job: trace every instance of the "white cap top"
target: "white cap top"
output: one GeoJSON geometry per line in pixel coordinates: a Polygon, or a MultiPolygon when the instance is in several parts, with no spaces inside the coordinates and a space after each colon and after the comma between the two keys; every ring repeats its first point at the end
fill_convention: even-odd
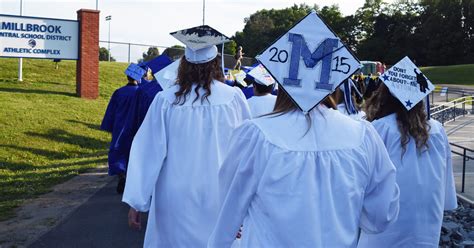
{"type": "Polygon", "coordinates": [[[273,77],[289,95],[302,111],[306,113],[310,111],[326,97],[333,92],[344,80],[348,78],[359,68],[360,64],[358,60],[350,51],[319,17],[314,10],[302,19],[285,34],[272,44],[261,54],[257,58],[262,65],[266,68],[273,77]]]}
{"type": "Polygon", "coordinates": [[[174,32],[170,33],[174,37],[186,45],[185,57],[188,62],[197,64],[209,62],[216,57],[218,53],[216,45],[225,43],[231,40],[226,36],[211,27],[206,25],[205,25],[195,27],[174,32]]]}
{"type": "Polygon", "coordinates": [[[259,64],[248,73],[248,74],[254,78],[256,83],[266,86],[269,86],[277,82],[275,80],[265,68],[263,65],[259,64]]]}
{"type": "Polygon", "coordinates": [[[426,97],[435,87],[424,75],[408,57],[405,57],[393,66],[383,74],[380,78],[388,88],[392,95],[396,97],[405,107],[408,111],[412,108],[426,97]]]}

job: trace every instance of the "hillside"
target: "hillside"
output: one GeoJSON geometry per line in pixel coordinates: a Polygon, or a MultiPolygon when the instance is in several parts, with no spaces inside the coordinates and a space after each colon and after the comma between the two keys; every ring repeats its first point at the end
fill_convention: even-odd
{"type": "Polygon", "coordinates": [[[466,65],[440,66],[428,67],[421,68],[424,74],[435,84],[449,84],[466,85],[470,85],[474,86],[474,64],[468,64],[466,65]]]}
{"type": "Polygon", "coordinates": [[[75,96],[75,61],[63,61],[59,63],[59,69],[55,69],[54,63],[50,60],[41,60],[25,59],[23,64],[24,72],[24,82],[16,82],[18,59],[0,59],[0,196],[0,219],[5,219],[13,214],[12,209],[23,200],[48,191],[53,186],[89,168],[106,163],[109,134],[99,130],[100,123],[109,99],[115,89],[125,84],[126,80],[123,71],[127,64],[121,63],[100,63],[100,98],[96,100],[84,100],[75,96]]]}

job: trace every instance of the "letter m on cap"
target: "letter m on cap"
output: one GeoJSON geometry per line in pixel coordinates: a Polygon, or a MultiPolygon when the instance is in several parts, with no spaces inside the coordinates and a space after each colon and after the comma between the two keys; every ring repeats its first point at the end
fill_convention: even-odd
{"type": "Polygon", "coordinates": [[[311,53],[302,34],[297,34],[289,33],[289,40],[292,44],[292,50],[290,59],[289,74],[288,78],[284,78],[284,85],[301,87],[301,79],[298,79],[299,68],[300,64],[300,58],[302,58],[306,67],[309,68],[314,68],[320,61],[322,62],[321,69],[320,79],[318,83],[316,83],[316,89],[332,90],[332,86],[329,82],[333,49],[337,47],[339,40],[334,38],[327,38],[311,53]]]}

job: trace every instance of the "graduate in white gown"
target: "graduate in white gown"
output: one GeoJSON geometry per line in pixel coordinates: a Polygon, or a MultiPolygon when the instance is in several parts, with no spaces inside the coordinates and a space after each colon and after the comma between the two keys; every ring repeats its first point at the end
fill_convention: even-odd
{"type": "Polygon", "coordinates": [[[229,155],[224,162],[219,176],[221,193],[224,201],[217,225],[210,239],[208,247],[230,247],[241,224],[244,224],[240,247],[356,247],[359,228],[372,233],[383,232],[396,217],[398,212],[398,189],[395,183],[395,170],[379,136],[369,123],[355,121],[331,108],[336,106],[328,100],[319,106],[306,116],[296,107],[283,90],[279,90],[276,107],[277,114],[254,119],[246,122],[236,130],[231,141],[229,155]]]}
{"type": "Polygon", "coordinates": [[[400,101],[391,94],[383,83],[378,90],[374,92],[375,97],[366,102],[369,107],[367,114],[369,119],[382,138],[393,162],[397,169],[397,182],[400,188],[400,213],[397,221],[384,232],[377,234],[362,232],[359,243],[359,247],[438,247],[444,210],[451,210],[457,207],[455,187],[453,178],[450,146],[443,127],[440,123],[434,120],[428,120],[423,101],[408,103],[413,104],[413,108],[408,111],[400,101]]]}
{"type": "MultiPolygon", "coordinates": [[[[187,46],[179,66],[176,85],[169,87],[158,93],[151,105],[143,122],[133,140],[127,174],[127,179],[123,201],[130,205],[129,224],[133,227],[140,227],[140,212],[149,212],[144,247],[205,247],[217,219],[220,204],[218,197],[218,170],[226,154],[232,131],[246,119],[251,118],[245,97],[239,89],[228,86],[223,83],[224,77],[216,47],[213,43],[195,51],[184,41],[187,46]]],[[[201,26],[192,29],[178,32],[181,38],[186,39],[200,40],[205,43],[219,34],[208,26],[201,26]]]]}
{"type": "Polygon", "coordinates": [[[208,247],[230,247],[234,241],[236,233],[243,224],[240,247],[325,247],[356,247],[360,228],[372,233],[382,232],[396,219],[398,212],[398,188],[396,184],[396,171],[380,138],[370,123],[351,119],[337,111],[335,102],[329,95],[349,76],[358,68],[359,63],[313,11],[261,54],[257,58],[269,71],[280,84],[274,111],[270,114],[247,121],[235,131],[229,144],[230,149],[219,173],[219,187],[223,203],[216,226],[209,240],[208,247]],[[351,69],[336,71],[326,64],[338,55],[345,55],[345,61],[351,69]],[[274,49],[289,51],[288,60],[282,59],[279,63],[274,62],[274,49]],[[297,49],[286,48],[289,39],[297,49]],[[326,62],[320,63],[316,60],[327,57],[326,62]],[[334,42],[332,46],[320,45],[328,42],[334,42]],[[319,45],[313,54],[309,50],[319,45]],[[327,54],[329,50],[339,54],[327,54]]]}
{"type": "Polygon", "coordinates": [[[276,100],[276,96],[271,94],[276,84],[275,80],[272,77],[261,64],[259,64],[247,74],[246,82],[253,85],[253,90],[254,94],[251,98],[247,99],[250,109],[252,117],[253,118],[273,112],[276,100]]]}

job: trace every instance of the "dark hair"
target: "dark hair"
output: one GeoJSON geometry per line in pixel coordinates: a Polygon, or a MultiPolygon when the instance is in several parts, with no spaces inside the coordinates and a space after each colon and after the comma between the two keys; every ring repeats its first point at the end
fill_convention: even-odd
{"type": "Polygon", "coordinates": [[[254,88],[258,94],[268,94],[272,92],[273,90],[274,84],[267,86],[254,82],[253,85],[254,88]]]}
{"type": "MultiPolygon", "coordinates": [[[[299,109],[298,107],[282,87],[280,87],[278,91],[277,97],[274,109],[272,113],[270,114],[279,114],[281,115],[290,112],[295,111],[299,109]]],[[[336,104],[334,100],[331,95],[329,95],[319,104],[322,104],[329,108],[337,109],[336,104]]]]}
{"type": "Polygon", "coordinates": [[[331,95],[336,104],[339,104],[344,103],[344,93],[341,89],[337,88],[331,95]]]}
{"type": "MultiPolygon", "coordinates": [[[[277,97],[273,112],[270,113],[263,116],[274,116],[274,117],[283,115],[290,112],[296,111],[300,110],[296,104],[290,97],[282,87],[277,90],[279,91],[278,92],[277,97]]],[[[334,100],[331,95],[329,95],[319,104],[322,104],[329,108],[337,109],[336,104],[334,100]]],[[[310,130],[312,121],[310,115],[305,115],[306,120],[308,124],[308,128],[303,136],[307,134],[310,130]]]]}
{"type": "Polygon", "coordinates": [[[380,79],[379,78],[375,78],[375,79],[369,76],[368,77],[368,83],[367,83],[363,97],[363,98],[367,100],[367,99],[371,98],[374,93],[380,86],[382,84],[380,79]]]}
{"type": "Polygon", "coordinates": [[[129,83],[132,83],[136,80],[131,77],[127,75],[127,79],[129,83]]]}
{"type": "Polygon", "coordinates": [[[427,119],[427,115],[425,109],[424,102],[422,101],[417,104],[411,109],[407,111],[403,104],[390,93],[387,87],[382,83],[380,87],[375,91],[373,96],[367,100],[366,105],[367,121],[373,121],[389,115],[393,113],[396,113],[398,128],[401,134],[401,144],[403,151],[402,156],[406,151],[406,147],[412,137],[415,138],[416,146],[419,151],[423,148],[429,148],[427,143],[429,136],[430,127],[427,119]]]}
{"type": "Polygon", "coordinates": [[[181,59],[180,64],[178,69],[177,82],[180,88],[175,94],[176,98],[174,104],[179,104],[181,105],[185,103],[187,97],[191,92],[193,85],[196,84],[195,93],[197,94],[195,100],[194,98],[193,103],[198,100],[200,96],[199,89],[202,87],[206,92],[201,98],[201,102],[208,99],[211,94],[210,86],[213,80],[217,80],[223,82],[225,79],[221,67],[220,62],[221,60],[219,56],[208,62],[200,64],[194,64],[187,61],[184,56],[181,59]]]}

